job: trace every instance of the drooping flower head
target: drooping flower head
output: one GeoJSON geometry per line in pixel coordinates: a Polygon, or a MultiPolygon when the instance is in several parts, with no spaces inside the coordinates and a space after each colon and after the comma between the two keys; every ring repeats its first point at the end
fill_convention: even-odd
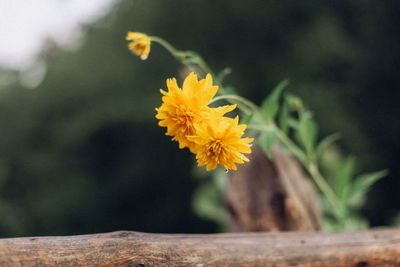
{"type": "Polygon", "coordinates": [[[133,41],[128,44],[129,49],[143,60],[147,59],[148,56],[150,51],[151,38],[145,34],[137,32],[128,32],[126,36],[126,40],[133,41]]]}
{"type": "Polygon", "coordinates": [[[177,83],[175,78],[167,79],[168,92],[160,90],[163,95],[162,99],[163,103],[160,108],[156,108],[157,113],[156,118],[160,120],[159,125],[163,127],[167,127],[166,135],[170,136],[174,136],[172,140],[179,141],[179,148],[188,147],[191,151],[196,144],[188,139],[187,136],[194,136],[196,131],[195,125],[207,121],[210,114],[214,114],[221,116],[226,113],[235,109],[236,105],[224,106],[217,108],[211,108],[207,105],[217,92],[219,86],[214,86],[212,83],[212,78],[210,74],[207,75],[205,79],[198,80],[196,75],[192,72],[186,78],[183,83],[182,89],[178,87],[177,83]]]}
{"type": "Polygon", "coordinates": [[[206,165],[206,170],[209,171],[215,169],[218,164],[228,170],[237,170],[235,163],[241,164],[245,161],[250,161],[241,153],[251,153],[250,144],[253,140],[253,138],[241,138],[246,128],[246,124],[238,125],[238,116],[234,119],[215,115],[211,115],[209,118],[208,123],[195,125],[196,131],[196,135],[187,138],[198,145],[193,148],[193,153],[196,153],[196,158],[198,161],[198,166],[206,165]]]}

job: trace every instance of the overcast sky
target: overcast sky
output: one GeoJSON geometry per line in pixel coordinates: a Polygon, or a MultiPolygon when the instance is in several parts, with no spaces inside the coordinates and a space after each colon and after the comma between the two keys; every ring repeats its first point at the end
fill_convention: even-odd
{"type": "Polygon", "coordinates": [[[108,11],[113,1],[111,0],[0,0],[0,66],[5,67],[19,69],[31,64],[33,56],[38,53],[45,39],[50,37],[60,44],[67,44],[69,39],[77,35],[80,24],[91,22],[108,11]]]}

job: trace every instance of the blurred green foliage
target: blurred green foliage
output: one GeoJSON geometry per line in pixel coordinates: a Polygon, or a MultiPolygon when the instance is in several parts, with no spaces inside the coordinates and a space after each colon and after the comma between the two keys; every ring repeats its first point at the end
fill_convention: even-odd
{"type": "Polygon", "coordinates": [[[400,2],[371,0],[365,1],[340,0],[335,2],[301,1],[177,0],[127,0],[118,2],[113,10],[97,23],[87,26],[83,45],[76,51],[65,51],[49,45],[42,54],[48,69],[45,80],[35,89],[26,89],[17,82],[0,85],[0,237],[28,235],[71,234],[103,232],[123,229],[154,232],[211,232],[219,230],[215,224],[196,216],[192,210],[192,196],[201,180],[193,179],[193,156],[187,151],[180,151],[156,124],[154,108],[162,103],[158,88],[165,88],[165,79],[172,76],[179,77],[179,66],[166,51],[153,46],[148,60],[142,62],[130,53],[124,38],[128,30],[140,31],[164,37],[178,48],[198,51],[216,71],[230,66],[232,74],[226,77],[225,84],[231,85],[242,95],[259,103],[279,81],[289,78],[292,85],[287,90],[301,97],[314,112],[322,136],[339,131],[343,137],[340,142],[346,151],[358,156],[358,166],[366,172],[389,167],[390,176],[377,184],[369,194],[364,212],[372,225],[388,224],[400,209],[398,154],[400,129],[399,123],[400,37],[398,33],[400,2]]]}

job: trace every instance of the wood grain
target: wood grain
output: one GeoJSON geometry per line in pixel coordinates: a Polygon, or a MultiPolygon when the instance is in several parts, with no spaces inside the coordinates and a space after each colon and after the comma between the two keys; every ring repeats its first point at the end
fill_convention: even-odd
{"type": "Polygon", "coordinates": [[[400,266],[400,230],[375,230],[341,233],[298,232],[257,233],[201,234],[152,234],[124,231],[100,234],[58,237],[33,237],[0,239],[0,266],[331,266],[361,267],[372,266],[400,266]]]}
{"type": "Polygon", "coordinates": [[[319,200],[310,179],[303,171],[298,162],[278,147],[274,147],[272,151],[273,155],[273,160],[268,159],[259,146],[253,146],[252,153],[248,156],[251,161],[239,166],[237,171],[229,172],[229,179],[225,199],[225,205],[230,216],[230,222],[231,230],[235,232],[276,231],[317,231],[321,229],[322,222],[322,216],[319,205],[319,200]]]}

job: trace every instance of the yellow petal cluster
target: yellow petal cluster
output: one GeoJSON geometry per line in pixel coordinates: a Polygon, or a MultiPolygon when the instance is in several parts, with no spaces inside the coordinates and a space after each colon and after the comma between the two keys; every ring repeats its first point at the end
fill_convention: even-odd
{"type": "Polygon", "coordinates": [[[128,32],[126,36],[126,40],[133,41],[128,44],[129,49],[143,60],[147,59],[148,56],[150,51],[151,38],[147,35],[142,33],[136,32],[128,32]]]}
{"type": "Polygon", "coordinates": [[[239,117],[238,116],[234,119],[220,116],[212,116],[207,124],[199,124],[195,126],[197,136],[189,136],[188,139],[199,145],[192,151],[196,154],[196,158],[199,166],[207,165],[205,170],[209,171],[215,169],[218,164],[228,170],[230,169],[235,170],[237,169],[235,163],[241,164],[245,161],[250,161],[241,153],[251,153],[251,151],[249,143],[253,141],[253,138],[241,138],[247,126],[243,124],[238,126],[239,117]]]}
{"type": "Polygon", "coordinates": [[[187,147],[197,156],[199,166],[207,165],[206,169],[211,170],[216,168],[218,164],[227,169],[231,169],[236,170],[235,163],[242,163],[248,159],[240,153],[251,153],[250,146],[251,138],[241,138],[247,125],[238,125],[238,116],[234,119],[223,117],[224,114],[231,111],[236,108],[236,105],[229,105],[216,108],[209,107],[208,104],[217,92],[219,86],[214,86],[211,75],[209,73],[205,79],[198,80],[197,76],[192,72],[186,78],[183,83],[182,88],[179,88],[175,78],[167,79],[168,92],[160,90],[163,95],[161,107],[156,108],[157,113],[156,118],[160,120],[159,126],[167,128],[166,135],[173,136],[173,140],[177,141],[181,149],[187,147]]]}
{"type": "Polygon", "coordinates": [[[208,107],[208,104],[215,95],[218,89],[218,86],[212,86],[212,78],[210,74],[207,75],[205,79],[198,81],[197,77],[193,72],[188,75],[183,84],[182,89],[178,86],[175,78],[167,79],[168,93],[161,89],[160,91],[163,95],[162,99],[163,103],[160,108],[156,108],[157,113],[156,118],[161,120],[158,124],[163,127],[167,127],[167,131],[166,135],[175,137],[171,140],[179,141],[179,148],[183,148],[188,147],[190,150],[195,144],[188,139],[187,136],[195,135],[195,129],[194,125],[203,123],[211,113],[215,113],[221,116],[228,112],[233,110],[236,106],[235,105],[225,106],[215,109],[208,107]]]}

